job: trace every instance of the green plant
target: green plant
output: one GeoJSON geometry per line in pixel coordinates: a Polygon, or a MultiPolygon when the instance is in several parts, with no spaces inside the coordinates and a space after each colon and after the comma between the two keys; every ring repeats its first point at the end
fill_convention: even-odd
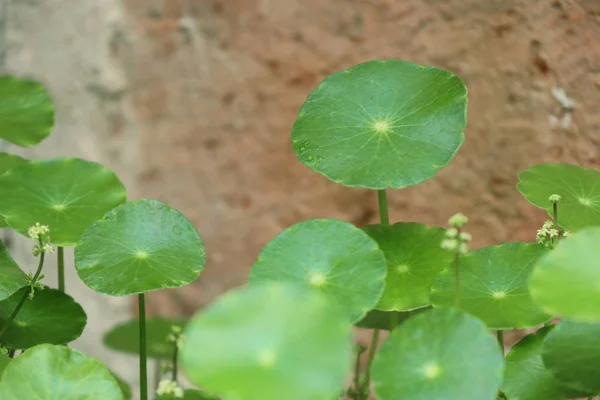
{"type": "MultiPolygon", "coordinates": [[[[470,251],[467,218],[460,213],[450,218],[448,229],[411,222],[390,223],[386,190],[407,188],[432,178],[451,161],[463,142],[466,122],[467,90],[460,79],[447,71],[396,60],[369,61],[328,77],[311,93],[299,113],[292,132],[293,149],[303,164],[337,183],[377,190],[381,223],[363,227],[332,219],[306,220],[290,226],[265,246],[255,263],[246,286],[230,291],[188,321],[145,317],[145,292],[186,285],[197,279],[205,264],[204,244],[188,219],[167,205],[155,200],[126,201],[125,189],[115,174],[97,163],[67,158],[32,161],[4,153],[0,154],[0,224],[33,239],[33,256],[40,260],[34,274],[25,274],[1,244],[0,260],[0,399],[122,399],[132,396],[126,385],[100,362],[64,345],[80,335],[86,323],[85,311],[66,293],[64,247],[75,246],[74,268],[83,282],[95,291],[112,296],[138,296],[139,319],[124,322],[105,334],[105,345],[116,350],[139,355],[141,399],[308,400],[354,399],[409,400],[451,399],[470,400],[556,400],[600,394],[600,248],[600,172],[572,165],[538,164],[520,174],[517,188],[532,205],[547,210],[552,219],[537,231],[537,242],[504,244],[470,251]],[[58,247],[58,290],[42,284],[44,261],[58,247]],[[542,328],[525,337],[504,355],[503,330],[542,328]],[[155,394],[148,394],[147,358],[162,364],[155,394]],[[370,347],[352,345],[352,325],[373,330],[370,347]],[[203,389],[182,389],[178,383],[180,365],[189,380],[203,389]],[[390,333],[378,350],[381,331],[390,333]]],[[[42,141],[52,130],[54,112],[50,97],[38,82],[6,76],[0,79],[0,138],[25,147],[42,141]]]]}

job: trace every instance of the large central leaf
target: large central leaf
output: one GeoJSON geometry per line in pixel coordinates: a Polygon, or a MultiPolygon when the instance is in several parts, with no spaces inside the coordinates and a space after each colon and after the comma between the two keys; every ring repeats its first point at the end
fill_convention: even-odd
{"type": "Polygon", "coordinates": [[[66,347],[45,344],[31,348],[14,360],[5,368],[0,381],[0,400],[32,400],[36,399],[51,400],[85,400],[89,399],[116,400],[124,400],[124,396],[118,383],[107,367],[96,360],[84,354],[66,347]]]}
{"type": "Polygon", "coordinates": [[[310,94],[300,111],[292,132],[293,148],[300,161],[312,169],[334,181],[347,186],[358,186],[375,189],[408,187],[431,178],[453,158],[463,141],[463,133],[466,123],[467,90],[460,79],[447,71],[396,60],[366,62],[329,76],[310,94]]]}
{"type": "Polygon", "coordinates": [[[345,309],[351,322],[359,321],[370,309],[375,307],[384,289],[387,268],[384,256],[375,241],[360,229],[346,222],[329,219],[315,219],[301,222],[289,227],[267,244],[260,254],[252,269],[249,280],[250,284],[272,281],[289,281],[318,290],[345,309]]]}

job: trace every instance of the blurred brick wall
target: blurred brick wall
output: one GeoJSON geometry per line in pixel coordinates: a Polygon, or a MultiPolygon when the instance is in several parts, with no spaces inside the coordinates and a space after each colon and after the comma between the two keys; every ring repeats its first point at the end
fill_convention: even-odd
{"type": "Polygon", "coordinates": [[[515,190],[518,172],[539,162],[566,162],[597,166],[600,118],[600,3],[594,0],[550,1],[526,0],[212,0],[124,0],[132,28],[140,39],[133,48],[121,52],[128,75],[134,107],[142,122],[141,194],[168,202],[193,220],[207,244],[208,264],[199,282],[187,288],[151,295],[150,305],[155,313],[174,314],[190,313],[227,288],[243,283],[258,252],[266,242],[290,224],[312,217],[334,217],[362,225],[377,221],[376,195],[365,190],[345,188],[332,183],[301,165],[291,150],[290,132],[298,108],[318,82],[330,73],[370,59],[397,58],[449,69],[463,78],[469,89],[469,121],[465,143],[455,160],[434,179],[419,186],[390,193],[391,218],[444,226],[448,217],[459,210],[471,218],[469,226],[476,247],[503,242],[532,239],[545,214],[527,204],[515,190]],[[552,129],[548,120],[558,106],[550,91],[553,85],[561,86],[578,104],[569,128],[552,129]]]}

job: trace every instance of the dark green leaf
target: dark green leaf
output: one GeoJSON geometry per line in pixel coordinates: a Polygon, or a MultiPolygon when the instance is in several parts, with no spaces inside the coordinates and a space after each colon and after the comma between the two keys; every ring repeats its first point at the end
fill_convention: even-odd
{"type": "MultiPolygon", "coordinates": [[[[57,290],[47,288],[43,290],[36,290],[33,300],[27,300],[0,340],[3,345],[12,349],[26,349],[36,345],[45,343],[56,344],[65,344],[77,339],[82,333],[87,321],[87,317],[82,307],[70,296],[57,290]]],[[[0,330],[23,296],[30,288],[26,286],[4,301],[0,302],[0,330]]]]}
{"type": "Polygon", "coordinates": [[[139,200],[122,204],[105,215],[103,219],[96,221],[85,231],[75,249],[75,265],[79,276],[85,284],[97,292],[114,296],[120,296],[141,293],[160,289],[181,287],[197,279],[205,264],[205,255],[203,242],[191,223],[178,211],[161,202],[154,200],[139,200]]]}
{"type": "Polygon", "coordinates": [[[54,106],[48,92],[40,83],[27,79],[10,76],[0,76],[0,138],[23,147],[29,147],[39,143],[49,135],[54,125],[54,106]]]}
{"type": "Polygon", "coordinates": [[[7,153],[3,152],[0,152],[0,175],[4,174],[7,171],[13,168],[27,163],[27,160],[17,155],[7,153]]]}
{"type": "MultiPolygon", "coordinates": [[[[186,321],[156,317],[146,319],[147,343],[147,355],[149,358],[171,360],[173,353],[173,344],[168,343],[166,339],[170,333],[172,326],[184,327],[186,321]]],[[[122,323],[114,327],[104,335],[104,343],[110,348],[114,350],[132,354],[139,354],[139,344],[138,319],[122,323]]]]}
{"type": "Polygon", "coordinates": [[[317,291],[286,283],[279,282],[248,286],[227,294],[192,319],[185,329],[181,361],[187,376],[192,382],[214,393],[222,393],[224,398],[251,400],[282,399],[289,400],[322,399],[332,398],[340,390],[350,369],[351,359],[351,329],[343,312],[317,291]]]}
{"type": "Polygon", "coordinates": [[[358,327],[366,329],[370,329],[391,330],[392,325],[395,327],[403,322],[412,316],[416,314],[430,309],[432,307],[422,307],[415,310],[398,312],[399,311],[384,311],[375,309],[368,312],[364,318],[355,324],[358,327]]]}
{"type": "Polygon", "coordinates": [[[126,193],[123,185],[113,172],[99,164],[75,158],[56,158],[54,159],[28,162],[13,168],[0,177],[0,212],[12,228],[23,234],[27,234],[28,229],[36,223],[49,226],[51,241],[57,246],[71,246],[76,243],[83,232],[91,223],[100,218],[108,211],[126,200],[126,193]]]}
{"type": "MultiPolygon", "coordinates": [[[[539,258],[548,252],[544,246],[532,243],[509,243],[476,250],[469,255],[461,257],[460,266],[460,306],[466,311],[481,319],[492,329],[510,329],[532,327],[548,321],[551,317],[542,311],[533,301],[528,291],[527,281],[532,269],[539,258]]],[[[453,304],[455,291],[455,280],[454,263],[440,274],[433,286],[431,292],[431,300],[435,306],[453,304]]]]}
{"type": "Polygon", "coordinates": [[[1,352],[0,353],[0,378],[4,370],[7,366],[12,360],[11,358],[1,352]]]}
{"type": "Polygon", "coordinates": [[[568,164],[540,164],[520,173],[517,188],[531,204],[548,211],[551,216],[553,212],[553,204],[549,201],[549,197],[554,194],[558,194],[561,198],[558,204],[560,225],[569,230],[575,231],[587,226],[600,225],[600,171],[568,164]]]}
{"type": "Polygon", "coordinates": [[[417,184],[431,178],[454,157],[464,139],[463,131],[466,124],[467,89],[460,79],[447,71],[397,60],[383,60],[366,62],[327,77],[309,96],[300,111],[292,132],[293,148],[300,161],[315,171],[338,183],[348,186],[359,186],[373,189],[402,188],[417,184]]]}
{"type": "Polygon", "coordinates": [[[385,290],[376,308],[380,310],[391,311],[404,311],[422,307],[430,304],[430,288],[438,274],[454,259],[452,253],[442,249],[440,245],[445,236],[445,229],[414,223],[398,223],[393,225],[378,225],[370,226],[363,229],[378,243],[385,256],[388,268],[385,290]]]}
{"type": "Polygon", "coordinates": [[[596,394],[600,393],[600,324],[579,323],[568,321],[563,321],[548,334],[543,345],[542,354],[544,364],[561,383],[575,390],[596,394]]]}
{"type": "Polygon", "coordinates": [[[0,241],[0,301],[5,300],[28,283],[28,279],[24,272],[18,266],[9,253],[4,244],[0,241]]]}
{"type": "Polygon", "coordinates": [[[376,356],[373,366],[373,380],[376,394],[380,400],[408,399],[412,400],[455,399],[495,400],[503,375],[503,357],[497,342],[481,321],[466,313],[455,309],[438,308],[420,313],[403,323],[402,327],[391,332],[376,356]]]}
{"type": "Polygon", "coordinates": [[[260,254],[251,271],[249,280],[250,284],[272,281],[290,281],[310,288],[317,289],[344,308],[352,322],[358,321],[377,304],[384,288],[387,269],[384,256],[376,242],[360,229],[349,223],[331,219],[314,219],[298,223],[285,230],[267,244],[260,254]]]}
{"type": "Polygon", "coordinates": [[[529,286],[533,299],[544,309],[550,313],[563,315],[571,319],[586,322],[600,322],[600,227],[588,227],[561,240],[554,250],[538,261],[531,275],[529,286]]]}
{"type": "Polygon", "coordinates": [[[9,364],[2,375],[0,382],[0,399],[5,400],[82,400],[87,399],[118,400],[125,400],[119,385],[107,367],[91,357],[72,349],[62,346],[44,344],[29,349],[9,364]]]}
{"type": "Polygon", "coordinates": [[[111,371],[112,376],[114,377],[118,384],[125,399],[127,400],[131,400],[132,398],[132,394],[131,389],[128,383],[126,382],[113,372],[111,371]]]}

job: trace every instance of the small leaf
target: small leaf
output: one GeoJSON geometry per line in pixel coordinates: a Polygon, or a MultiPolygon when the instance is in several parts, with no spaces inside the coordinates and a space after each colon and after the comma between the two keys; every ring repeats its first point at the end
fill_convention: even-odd
{"type": "Polygon", "coordinates": [[[370,329],[391,330],[392,325],[397,326],[412,316],[424,311],[428,310],[432,307],[421,307],[423,308],[414,309],[410,311],[384,311],[375,309],[368,312],[366,316],[355,324],[355,326],[365,329],[370,329]]]}
{"type": "Polygon", "coordinates": [[[108,211],[126,200],[125,188],[113,172],[99,164],[75,158],[56,158],[51,160],[32,161],[13,168],[0,177],[0,212],[12,228],[25,235],[30,227],[37,223],[50,226],[50,239],[56,246],[71,246],[76,243],[83,232],[91,223],[100,218],[108,211]]]}
{"type": "Polygon", "coordinates": [[[375,225],[364,228],[365,232],[375,239],[385,256],[387,264],[387,274],[385,290],[376,308],[385,311],[404,311],[422,307],[430,304],[430,288],[438,274],[454,259],[452,253],[441,248],[440,244],[445,236],[445,229],[414,223],[398,223],[393,225],[375,225]]]}
{"type": "Polygon", "coordinates": [[[402,328],[392,331],[382,346],[374,361],[372,374],[376,394],[380,400],[408,399],[412,400],[455,399],[495,400],[502,380],[503,368],[503,357],[496,341],[481,321],[466,313],[455,309],[438,308],[420,313],[403,323],[402,328]]]}
{"type": "Polygon", "coordinates": [[[343,384],[350,369],[351,359],[351,329],[342,311],[317,291],[286,283],[278,282],[248,286],[226,294],[205,310],[194,316],[185,329],[181,360],[187,377],[194,383],[214,393],[222,393],[224,398],[251,400],[279,399],[294,400],[333,398],[343,384]]]}
{"type": "Polygon", "coordinates": [[[600,240],[600,227],[590,227],[581,230],[560,241],[554,250],[538,261],[530,277],[529,286],[533,299],[549,313],[562,315],[571,319],[586,322],[600,322],[600,251],[598,247],[600,240]]]}
{"type": "MultiPolygon", "coordinates": [[[[531,327],[539,325],[549,320],[551,316],[543,312],[532,300],[527,287],[527,280],[535,264],[539,258],[548,252],[544,246],[532,243],[509,243],[480,249],[460,258],[460,304],[462,309],[481,319],[492,329],[514,329],[531,327]]],[[[431,290],[431,299],[434,306],[454,304],[455,280],[454,263],[442,272],[435,282],[431,290]]]]}
{"type": "Polygon", "coordinates": [[[542,356],[544,364],[561,383],[571,388],[582,392],[596,394],[600,393],[600,346],[598,346],[600,334],[600,324],[579,323],[570,321],[563,321],[547,335],[542,348],[542,356]]]}
{"type": "MultiPolygon", "coordinates": [[[[36,290],[32,300],[27,299],[23,306],[0,340],[3,345],[12,349],[26,349],[36,345],[45,343],[56,344],[65,344],[77,339],[82,333],[87,321],[87,317],[82,307],[74,301],[72,297],[55,289],[46,288],[42,290],[36,290]]],[[[20,290],[4,301],[0,302],[0,329],[3,327],[17,305],[29,288],[25,287],[20,290]]]]}
{"type": "Polygon", "coordinates": [[[0,241],[0,301],[5,300],[27,284],[28,280],[27,276],[19,267],[9,253],[4,244],[0,241]]]}
{"type": "Polygon", "coordinates": [[[551,216],[553,212],[553,204],[549,201],[549,197],[554,194],[558,194],[561,198],[558,204],[559,216],[558,221],[563,228],[575,231],[587,226],[600,225],[600,171],[568,164],[540,164],[520,173],[517,188],[531,204],[548,211],[551,216]]]}
{"type": "MultiPolygon", "coordinates": [[[[173,355],[173,344],[167,343],[167,337],[171,332],[171,327],[174,326],[184,327],[185,321],[157,317],[146,319],[146,324],[147,338],[146,336],[147,357],[155,359],[171,360],[173,355]]],[[[134,319],[120,324],[114,327],[104,335],[104,342],[107,347],[117,351],[133,354],[139,354],[139,331],[138,320],[134,319]]]]}
{"type": "Polygon", "coordinates": [[[27,79],[10,76],[0,76],[0,138],[23,147],[29,147],[39,143],[49,135],[54,125],[54,106],[48,92],[40,83],[27,79]]]}
{"type": "Polygon", "coordinates": [[[452,73],[439,69],[397,60],[383,60],[366,62],[329,76],[312,92],[300,110],[292,131],[293,147],[297,156],[303,164],[334,181],[347,186],[358,186],[372,189],[401,188],[411,186],[430,179],[455,156],[464,139],[463,131],[466,123],[467,90],[462,81],[452,73]]]}
{"type": "Polygon", "coordinates": [[[203,242],[191,223],[178,211],[161,202],[154,200],[139,200],[122,204],[106,214],[104,218],[93,223],[84,233],[75,249],[75,266],[79,276],[85,284],[97,292],[114,296],[130,295],[155,290],[180,287],[189,284],[197,279],[205,264],[205,254],[203,242]]]}
{"type": "Polygon", "coordinates": [[[32,399],[55,400],[80,400],[85,399],[124,400],[124,396],[117,382],[107,367],[96,360],[78,351],[62,346],[45,344],[31,348],[10,363],[2,374],[0,382],[0,399],[5,400],[19,400],[32,399]]]}
{"type": "Polygon", "coordinates": [[[506,366],[502,391],[507,395],[508,399],[531,400],[567,400],[572,397],[584,397],[587,393],[578,393],[562,385],[544,366],[541,353],[544,339],[554,326],[541,328],[537,333],[526,335],[512,348],[506,357],[506,366]]]}
{"type": "Polygon", "coordinates": [[[298,223],[285,230],[267,244],[260,254],[250,273],[249,284],[262,283],[266,281],[288,281],[320,291],[345,309],[352,322],[358,321],[377,304],[384,288],[387,269],[384,256],[376,242],[360,229],[349,223],[331,219],[314,219],[298,223]]]}

